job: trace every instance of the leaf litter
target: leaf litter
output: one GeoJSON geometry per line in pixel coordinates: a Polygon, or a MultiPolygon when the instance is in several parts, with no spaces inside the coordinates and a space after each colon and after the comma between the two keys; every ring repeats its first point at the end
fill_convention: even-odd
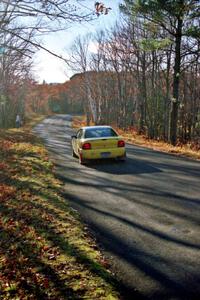
{"type": "Polygon", "coordinates": [[[80,220],[68,204],[66,199],[62,198],[59,193],[63,183],[56,179],[53,173],[53,165],[49,160],[47,152],[38,139],[31,134],[29,129],[19,130],[0,130],[0,299],[5,300],[48,299],[52,300],[73,299],[120,299],[115,280],[109,269],[109,264],[98,249],[96,243],[80,220]]]}

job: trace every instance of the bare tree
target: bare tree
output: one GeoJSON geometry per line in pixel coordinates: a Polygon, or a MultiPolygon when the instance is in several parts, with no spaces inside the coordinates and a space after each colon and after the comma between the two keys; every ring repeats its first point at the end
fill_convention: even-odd
{"type": "MultiPolygon", "coordinates": [[[[23,115],[25,106],[24,104],[25,98],[25,88],[27,80],[30,78],[31,74],[32,64],[32,60],[31,56],[34,51],[32,48],[31,44],[18,38],[16,35],[9,34],[4,31],[1,35],[6,47],[2,49],[0,56],[0,118],[0,126],[6,127],[13,125],[16,113],[23,115]]],[[[25,38],[31,40],[35,36],[33,30],[27,37],[24,33],[23,35],[25,38]]]]}
{"type": "MultiPolygon", "coordinates": [[[[80,3],[74,4],[74,1],[70,0],[57,0],[53,1],[49,0],[33,0],[29,1],[25,0],[1,0],[0,5],[0,35],[4,32],[16,36],[24,41],[31,43],[36,49],[43,49],[56,56],[63,59],[58,53],[54,53],[45,47],[38,39],[30,40],[24,37],[24,33],[27,33],[27,35],[33,31],[40,37],[44,34],[61,30],[68,28],[75,22],[79,22],[92,20],[95,16],[95,12],[91,9],[87,8],[80,3]]],[[[7,46],[0,39],[0,48],[7,46]]]]}
{"type": "Polygon", "coordinates": [[[87,118],[87,123],[89,123],[91,113],[94,123],[97,123],[97,107],[95,102],[92,96],[91,85],[91,76],[89,76],[90,67],[91,59],[89,49],[89,45],[91,41],[91,36],[90,34],[81,38],[80,36],[76,38],[71,48],[70,58],[67,61],[67,63],[70,67],[74,71],[83,73],[84,77],[84,83],[82,87],[84,89],[86,97],[85,102],[85,110],[87,118]]]}

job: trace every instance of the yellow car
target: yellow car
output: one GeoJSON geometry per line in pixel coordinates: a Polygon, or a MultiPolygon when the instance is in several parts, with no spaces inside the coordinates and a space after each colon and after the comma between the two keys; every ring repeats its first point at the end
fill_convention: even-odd
{"type": "Polygon", "coordinates": [[[125,143],[123,139],[118,135],[112,127],[108,126],[90,126],[86,127],[82,127],[77,131],[76,135],[72,135],[72,153],[73,157],[78,157],[81,165],[87,162],[87,160],[99,159],[116,158],[123,161],[126,159],[126,154],[125,143]]]}

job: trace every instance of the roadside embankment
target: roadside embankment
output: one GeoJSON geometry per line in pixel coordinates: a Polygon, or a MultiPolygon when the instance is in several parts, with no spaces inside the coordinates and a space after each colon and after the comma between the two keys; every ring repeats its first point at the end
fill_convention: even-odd
{"type": "MultiPolygon", "coordinates": [[[[120,299],[112,275],[109,270],[108,263],[99,250],[94,240],[89,233],[87,229],[82,223],[76,211],[72,210],[69,206],[66,199],[62,198],[60,192],[62,187],[60,182],[54,176],[54,167],[48,157],[48,153],[38,139],[29,131],[35,122],[31,122],[26,127],[7,130],[0,130],[0,299],[55,299],[59,300],[64,299],[120,299]]],[[[37,122],[43,118],[37,118],[37,122]]]]}

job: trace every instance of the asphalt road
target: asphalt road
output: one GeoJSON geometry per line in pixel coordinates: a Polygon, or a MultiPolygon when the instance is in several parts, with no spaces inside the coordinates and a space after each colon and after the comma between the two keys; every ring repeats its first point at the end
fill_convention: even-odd
{"type": "Polygon", "coordinates": [[[70,201],[71,206],[79,211],[83,219],[95,233],[97,240],[102,246],[111,263],[112,269],[124,286],[128,287],[128,294],[124,297],[128,299],[178,299],[200,299],[200,186],[200,162],[174,156],[127,144],[127,153],[128,157],[126,162],[100,161],[91,163],[87,166],[79,165],[78,160],[71,156],[71,149],[70,138],[74,131],[71,129],[70,116],[61,115],[48,118],[34,129],[43,138],[51,156],[55,163],[58,176],[63,179],[66,199],[70,201]]]}

